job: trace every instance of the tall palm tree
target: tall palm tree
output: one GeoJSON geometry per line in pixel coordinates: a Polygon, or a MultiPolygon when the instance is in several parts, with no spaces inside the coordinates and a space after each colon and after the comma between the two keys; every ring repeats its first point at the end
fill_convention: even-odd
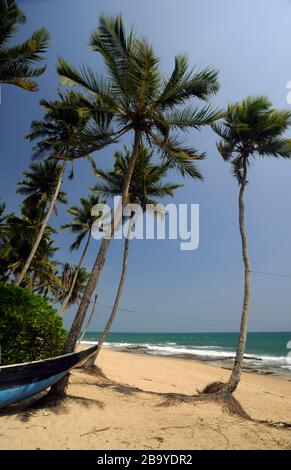
{"type": "Polygon", "coordinates": [[[61,317],[65,313],[68,304],[73,293],[75,283],[76,283],[79,271],[82,265],[90,243],[91,237],[91,228],[97,217],[92,215],[92,210],[94,206],[101,203],[98,195],[94,194],[90,194],[87,199],[85,198],[80,198],[80,207],[74,206],[68,209],[68,213],[73,216],[72,221],[68,224],[63,225],[61,229],[68,230],[77,235],[77,236],[70,248],[71,251],[78,250],[84,239],[85,240],[85,244],[77,267],[73,276],[69,291],[68,291],[66,296],[58,313],[61,317]]]}
{"type": "Polygon", "coordinates": [[[30,171],[23,174],[27,178],[19,183],[17,193],[28,196],[23,201],[24,208],[34,213],[33,220],[37,216],[38,229],[36,237],[26,261],[22,269],[18,274],[15,281],[16,286],[21,284],[30,265],[35,255],[43,237],[51,215],[53,210],[56,210],[56,203],[59,202],[65,204],[67,203],[65,192],[61,190],[61,185],[64,172],[64,167],[56,161],[51,160],[40,163],[34,163],[30,165],[30,171]]]}
{"type": "Polygon", "coordinates": [[[15,35],[17,28],[17,24],[22,24],[26,22],[26,17],[14,0],[0,0],[0,83],[5,83],[15,85],[28,91],[38,91],[38,84],[33,79],[42,75],[47,66],[37,67],[32,67],[33,63],[43,60],[43,55],[47,49],[50,36],[47,30],[44,28],[39,29],[33,33],[31,37],[24,42],[13,46],[8,46],[9,40],[15,35]]]}
{"type": "MultiPolygon", "coordinates": [[[[175,192],[182,185],[165,182],[163,182],[170,169],[169,161],[162,164],[157,164],[153,162],[153,152],[143,146],[139,150],[129,189],[128,199],[128,203],[139,204],[144,212],[148,203],[149,204],[155,205],[160,201],[156,200],[166,196],[173,197],[175,192]]],[[[102,196],[107,197],[121,196],[124,178],[126,178],[127,170],[130,159],[130,151],[125,148],[125,153],[115,152],[115,163],[113,171],[104,171],[94,168],[98,181],[93,189],[102,196]]],[[[133,222],[129,220],[127,229],[128,235],[125,239],[121,275],[113,307],[103,332],[98,342],[98,348],[96,354],[89,359],[85,365],[87,367],[93,367],[96,359],[109,333],[117,312],[124,286],[128,263],[128,257],[130,234],[133,222]]],[[[197,178],[202,178],[198,174],[197,178]]]]}
{"type": "Polygon", "coordinates": [[[219,151],[224,160],[231,163],[234,175],[239,185],[239,195],[238,199],[239,211],[239,225],[242,247],[242,254],[245,272],[243,308],[242,309],[240,331],[233,370],[227,384],[216,383],[206,387],[205,392],[215,392],[222,390],[233,393],[239,384],[247,339],[250,301],[251,279],[251,266],[248,251],[247,235],[245,225],[244,193],[248,182],[248,171],[251,158],[256,157],[291,158],[291,139],[285,139],[284,134],[291,123],[291,111],[282,111],[275,109],[266,97],[249,97],[240,103],[229,105],[222,122],[212,126],[221,139],[217,145],[219,151]]]}
{"type": "Polygon", "coordinates": [[[32,261],[50,218],[53,211],[60,192],[67,161],[73,161],[73,152],[77,145],[77,138],[78,134],[86,122],[86,118],[83,113],[73,109],[68,104],[68,98],[60,95],[60,101],[51,101],[41,100],[40,104],[46,111],[43,120],[33,121],[31,125],[31,132],[27,137],[30,141],[37,140],[37,143],[33,151],[33,156],[37,158],[45,156],[48,159],[64,161],[60,167],[55,163],[46,165],[50,169],[55,165],[56,170],[57,182],[52,193],[47,212],[44,217],[34,245],[25,265],[16,280],[16,285],[20,285],[30,264],[32,261]]]}
{"type": "MultiPolygon", "coordinates": [[[[87,126],[80,134],[80,154],[89,153],[104,146],[117,141],[127,133],[132,137],[132,149],[122,190],[122,209],[126,203],[131,180],[138,154],[138,149],[145,139],[158,151],[162,159],[169,161],[171,166],[179,170],[182,175],[194,176],[198,173],[193,161],[202,159],[204,154],[184,145],[175,132],[201,128],[214,122],[221,115],[209,105],[205,105],[201,109],[188,103],[194,98],[207,102],[212,95],[216,93],[219,87],[217,71],[210,67],[199,71],[190,69],[186,56],[176,56],[173,73],[164,81],[159,70],[160,62],[149,43],[144,39],[138,39],[133,31],[126,34],[121,16],[112,17],[100,16],[98,28],[91,35],[90,48],[101,55],[106,67],[106,79],[102,78],[90,68],[83,66],[79,70],[60,58],[57,70],[64,85],[81,87],[82,92],[71,92],[71,100],[75,99],[75,106],[88,114],[91,118],[87,126]]],[[[66,353],[74,350],[92,295],[98,283],[110,242],[110,238],[104,238],[97,256],[78,310],[72,325],[65,348],[66,353]]],[[[114,230],[112,221],[111,234],[114,230]]]]}

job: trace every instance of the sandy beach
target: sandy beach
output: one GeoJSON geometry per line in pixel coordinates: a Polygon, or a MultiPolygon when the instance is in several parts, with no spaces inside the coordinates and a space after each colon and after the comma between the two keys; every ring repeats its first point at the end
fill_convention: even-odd
{"type": "MultiPolygon", "coordinates": [[[[106,378],[93,376],[79,369],[72,372],[68,392],[69,396],[60,406],[26,410],[22,404],[0,413],[0,449],[7,449],[230,449],[291,449],[291,430],[272,427],[260,423],[252,422],[227,414],[219,404],[176,401],[169,403],[167,393],[191,395],[211,381],[227,379],[229,372],[219,367],[192,360],[147,356],[104,349],[100,355],[98,362],[106,378]]],[[[287,378],[244,373],[236,396],[252,418],[263,420],[291,422],[291,381],[287,378]]]]}

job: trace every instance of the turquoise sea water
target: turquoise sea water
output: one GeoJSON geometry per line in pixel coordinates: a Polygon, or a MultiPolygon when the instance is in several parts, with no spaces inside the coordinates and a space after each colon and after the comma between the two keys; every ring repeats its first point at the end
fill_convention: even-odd
{"type": "MultiPolygon", "coordinates": [[[[129,351],[141,354],[145,354],[169,356],[178,356],[220,363],[228,364],[232,362],[234,356],[238,333],[111,333],[104,347],[111,347],[129,351]]],[[[244,366],[272,372],[286,373],[291,375],[291,332],[261,333],[250,332],[248,336],[247,346],[244,366]]],[[[100,334],[96,333],[88,332],[83,341],[96,343],[100,334]]]]}

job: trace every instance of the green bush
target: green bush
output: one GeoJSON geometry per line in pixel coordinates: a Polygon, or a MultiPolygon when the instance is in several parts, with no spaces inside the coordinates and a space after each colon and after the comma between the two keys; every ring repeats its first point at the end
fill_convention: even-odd
{"type": "Polygon", "coordinates": [[[19,363],[43,359],[55,356],[61,354],[63,349],[66,338],[66,333],[62,326],[62,320],[44,298],[34,295],[25,289],[11,284],[0,283],[0,334],[1,356],[1,364],[3,365],[19,363]]]}

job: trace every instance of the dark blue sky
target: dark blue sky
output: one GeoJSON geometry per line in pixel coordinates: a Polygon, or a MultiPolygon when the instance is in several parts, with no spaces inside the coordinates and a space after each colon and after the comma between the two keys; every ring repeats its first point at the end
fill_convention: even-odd
{"type": "MultiPolygon", "coordinates": [[[[126,26],[134,26],[137,32],[150,40],[161,60],[162,72],[167,75],[172,69],[174,56],[178,53],[187,53],[191,64],[200,66],[213,65],[220,71],[221,90],[213,100],[214,105],[225,107],[228,102],[240,100],[250,94],[266,94],[277,107],[286,107],[287,82],[291,79],[291,2],[287,0],[246,0],[242,2],[227,0],[150,0],[145,2],[130,0],[19,0],[28,18],[27,24],[21,28],[18,36],[21,40],[38,27],[46,26],[53,37],[47,57],[48,69],[39,81],[40,91],[34,95],[10,86],[2,86],[2,102],[0,108],[1,130],[1,196],[7,203],[7,210],[18,212],[21,199],[15,193],[15,185],[31,160],[31,145],[23,139],[32,120],[42,115],[38,102],[41,97],[54,98],[59,85],[55,65],[59,54],[75,64],[88,63],[97,70],[102,70],[100,59],[88,49],[88,36],[96,26],[100,13],[122,13],[126,26]]],[[[152,316],[120,312],[114,324],[114,331],[234,331],[238,329],[241,309],[243,274],[237,216],[237,185],[227,164],[223,162],[215,147],[216,136],[207,128],[199,133],[190,131],[188,142],[200,150],[207,152],[207,159],[199,165],[206,180],[202,183],[186,182],[185,187],[177,193],[175,202],[200,204],[200,247],[194,252],[181,252],[177,241],[134,241],[131,245],[127,282],[121,305],[127,308],[158,315],[152,316]],[[165,318],[157,314],[170,316],[165,318]]],[[[246,198],[247,225],[252,266],[257,271],[291,274],[291,161],[257,160],[251,168],[246,198]]],[[[251,331],[276,331],[291,330],[291,278],[275,277],[253,274],[251,314],[251,331]]],[[[121,242],[115,241],[112,245],[98,290],[100,303],[112,304],[119,276],[121,257],[121,242]]],[[[77,162],[75,179],[64,183],[70,205],[78,203],[79,198],[87,195],[94,178],[87,162],[77,162]]],[[[56,257],[61,261],[77,262],[80,254],[70,254],[69,248],[72,238],[70,234],[59,234],[56,242],[61,248],[56,257]]],[[[112,162],[112,149],[107,149],[95,155],[98,165],[110,166],[112,162]]],[[[99,306],[92,329],[100,329],[104,324],[109,309],[99,306]]],[[[85,265],[90,269],[99,244],[93,241],[85,265]]],[[[57,228],[68,219],[63,208],[53,222],[57,228]]],[[[180,180],[174,173],[170,180],[180,180]]],[[[71,318],[71,311],[67,316],[67,325],[71,318]]]]}

